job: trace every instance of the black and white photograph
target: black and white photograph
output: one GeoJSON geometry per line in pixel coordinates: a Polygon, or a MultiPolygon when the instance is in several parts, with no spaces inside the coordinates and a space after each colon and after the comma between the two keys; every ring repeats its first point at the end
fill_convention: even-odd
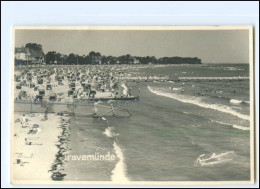
{"type": "Polygon", "coordinates": [[[253,26],[142,26],[109,26],[18,26],[13,28],[13,78],[12,82],[13,110],[11,137],[11,179],[13,183],[84,182],[98,181],[124,184],[134,182],[185,182],[190,181],[252,183],[254,179],[254,126],[253,69],[253,26]]]}
{"type": "Polygon", "coordinates": [[[259,188],[259,2],[254,1],[69,1],[1,1],[1,188],[170,188],[259,188]]]}

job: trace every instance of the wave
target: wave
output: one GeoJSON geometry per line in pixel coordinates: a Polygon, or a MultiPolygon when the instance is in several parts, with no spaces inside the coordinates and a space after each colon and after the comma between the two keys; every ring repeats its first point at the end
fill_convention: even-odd
{"type": "Polygon", "coordinates": [[[112,127],[107,127],[103,133],[108,137],[112,138],[119,135],[120,134],[116,134],[113,130],[115,129],[112,127]]]}
{"type": "Polygon", "coordinates": [[[248,101],[233,99],[228,98],[230,97],[218,96],[212,95],[204,94],[204,96],[209,96],[209,97],[218,99],[226,101],[233,104],[240,104],[247,105],[251,103],[248,101]]]}
{"type": "Polygon", "coordinates": [[[173,91],[177,91],[181,90],[181,88],[177,88],[169,87],[169,89],[173,91]]]}
{"type": "Polygon", "coordinates": [[[250,130],[250,127],[241,126],[237,125],[233,125],[233,129],[234,128],[242,130],[250,130]]]}
{"type": "Polygon", "coordinates": [[[225,70],[236,71],[241,70],[245,70],[243,69],[232,67],[224,67],[223,69],[225,70]]]}
{"type": "Polygon", "coordinates": [[[108,137],[112,138],[113,137],[111,129],[111,127],[110,127],[106,128],[106,129],[103,133],[108,137]]]}
{"type": "Polygon", "coordinates": [[[193,104],[201,107],[216,110],[222,112],[227,113],[245,120],[250,120],[250,117],[247,115],[242,114],[238,112],[227,106],[218,104],[209,104],[200,100],[200,98],[194,97],[190,97],[189,99],[187,95],[180,95],[172,93],[167,93],[162,91],[156,90],[149,86],[147,86],[149,90],[153,93],[157,95],[166,97],[171,98],[177,100],[181,102],[193,104]]]}
{"type": "Polygon", "coordinates": [[[230,102],[231,103],[235,104],[239,104],[243,102],[242,100],[231,99],[230,102]]]}
{"type": "Polygon", "coordinates": [[[214,95],[210,94],[204,94],[204,96],[209,96],[211,98],[219,99],[225,101],[230,102],[231,99],[229,97],[219,96],[214,95]]]}
{"type": "Polygon", "coordinates": [[[210,155],[202,154],[198,157],[194,163],[194,166],[211,166],[217,164],[225,163],[231,161],[234,155],[234,151],[228,151],[226,152],[218,154],[214,153],[213,153],[210,155]]]}
{"type": "Polygon", "coordinates": [[[220,96],[222,95],[218,96],[217,96],[213,94],[205,94],[203,95],[211,98],[218,99],[222,101],[228,102],[234,104],[248,104],[251,102],[247,101],[234,99],[228,98],[230,97],[220,96]]]}
{"type": "Polygon", "coordinates": [[[212,120],[210,121],[218,123],[222,125],[232,126],[232,124],[222,122],[220,121],[212,120]]]}
{"type": "Polygon", "coordinates": [[[210,120],[213,121],[222,125],[232,126],[233,128],[243,130],[250,130],[250,127],[242,126],[238,125],[234,125],[227,123],[225,123],[220,121],[210,120]]]}
{"type": "Polygon", "coordinates": [[[243,103],[248,104],[250,104],[250,101],[243,101],[243,103]]]}
{"type": "Polygon", "coordinates": [[[111,180],[114,181],[126,182],[129,181],[129,180],[126,175],[126,166],[124,162],[124,158],[123,153],[121,149],[117,144],[115,141],[113,145],[117,158],[118,156],[119,160],[115,167],[112,171],[112,173],[111,180]]]}

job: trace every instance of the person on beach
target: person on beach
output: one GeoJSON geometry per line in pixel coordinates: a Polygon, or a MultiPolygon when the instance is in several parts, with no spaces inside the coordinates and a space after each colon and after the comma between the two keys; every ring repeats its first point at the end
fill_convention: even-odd
{"type": "Polygon", "coordinates": [[[24,129],[27,125],[25,124],[27,124],[27,120],[25,116],[25,114],[23,114],[23,116],[21,120],[22,129],[23,127],[24,129]]]}
{"type": "Polygon", "coordinates": [[[46,106],[45,111],[44,119],[47,120],[48,118],[48,106],[46,106]]]}
{"type": "Polygon", "coordinates": [[[29,138],[25,138],[25,144],[28,145],[42,145],[42,143],[38,143],[32,142],[29,138]]]}
{"type": "Polygon", "coordinates": [[[16,133],[14,133],[14,138],[19,138],[19,135],[16,133]]]}
{"type": "Polygon", "coordinates": [[[182,95],[184,93],[184,89],[182,87],[181,91],[182,95]]]}
{"type": "Polygon", "coordinates": [[[131,97],[132,96],[131,93],[131,87],[129,87],[128,91],[128,95],[127,96],[131,97]]]}

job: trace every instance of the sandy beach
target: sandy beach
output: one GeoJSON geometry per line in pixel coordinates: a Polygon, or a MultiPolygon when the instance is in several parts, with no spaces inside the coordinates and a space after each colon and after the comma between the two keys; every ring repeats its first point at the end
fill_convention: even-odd
{"type": "Polygon", "coordinates": [[[51,169],[51,164],[54,163],[55,155],[59,149],[55,145],[57,142],[58,138],[57,138],[61,131],[59,127],[59,116],[52,114],[48,114],[48,120],[42,121],[44,114],[25,114],[25,116],[28,121],[27,127],[22,129],[22,124],[18,120],[22,118],[23,114],[19,113],[14,113],[14,125],[12,137],[14,143],[11,162],[13,177],[16,181],[21,180],[40,180],[44,181],[51,180],[51,172],[47,172],[51,169]],[[28,133],[35,123],[38,125],[38,132],[34,134],[28,134],[28,133]],[[32,117],[31,115],[36,116],[32,117]]]}

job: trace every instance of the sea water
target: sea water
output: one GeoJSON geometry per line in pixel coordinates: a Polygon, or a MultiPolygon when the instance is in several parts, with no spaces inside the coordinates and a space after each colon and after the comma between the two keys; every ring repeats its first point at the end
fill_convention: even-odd
{"type": "Polygon", "coordinates": [[[88,180],[139,181],[197,181],[250,180],[250,147],[249,143],[250,129],[249,119],[250,115],[249,90],[249,81],[195,81],[185,82],[173,80],[181,76],[202,76],[220,77],[249,76],[248,65],[179,65],[157,68],[146,68],[138,70],[142,75],[150,75],[159,74],[168,75],[173,81],[127,83],[132,89],[133,95],[139,95],[140,100],[136,102],[112,102],[115,107],[122,107],[127,108],[133,116],[108,116],[102,119],[87,117],[72,117],[71,149],[70,154],[99,153],[110,153],[116,156],[116,161],[74,162],[67,162],[65,168],[67,172],[66,180],[88,180]]]}

